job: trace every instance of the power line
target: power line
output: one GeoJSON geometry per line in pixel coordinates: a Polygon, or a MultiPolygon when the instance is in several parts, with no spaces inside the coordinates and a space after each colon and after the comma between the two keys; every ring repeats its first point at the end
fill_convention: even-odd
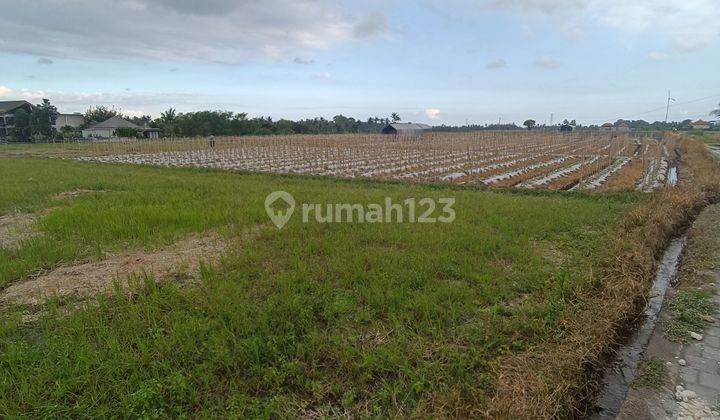
{"type": "Polygon", "coordinates": [[[665,119],[665,123],[667,123],[669,115],[670,103],[671,101],[675,102],[676,100],[670,96],[670,91],[668,90],[667,106],[666,111],[665,119]]]}
{"type": "MultiPolygon", "coordinates": [[[[664,106],[656,108],[642,112],[630,115],[628,115],[617,118],[618,119],[627,120],[639,116],[654,112],[658,112],[663,110],[667,110],[666,104],[664,106]]],[[[675,105],[684,105],[703,101],[715,98],[720,98],[720,94],[713,95],[681,102],[676,102],[675,105]]],[[[607,121],[612,120],[612,118],[602,120],[598,120],[597,123],[601,123],[607,121]]]]}

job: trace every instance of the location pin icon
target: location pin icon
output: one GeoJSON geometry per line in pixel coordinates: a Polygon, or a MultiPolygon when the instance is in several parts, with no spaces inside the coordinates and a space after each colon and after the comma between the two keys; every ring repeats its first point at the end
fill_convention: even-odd
{"type": "Polygon", "coordinates": [[[278,229],[282,229],[287,223],[293,214],[295,207],[295,202],[294,198],[290,193],[283,191],[274,191],[265,198],[265,209],[272,222],[276,225],[278,229]],[[285,204],[278,203],[281,199],[285,204]]]}

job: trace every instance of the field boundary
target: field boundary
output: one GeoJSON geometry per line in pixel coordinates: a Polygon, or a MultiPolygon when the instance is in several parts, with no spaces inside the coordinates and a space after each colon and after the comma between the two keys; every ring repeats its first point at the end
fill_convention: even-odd
{"type": "Polygon", "coordinates": [[[599,386],[604,366],[643,308],[657,264],[657,259],[672,238],[689,225],[706,205],[720,200],[720,168],[700,142],[675,134],[667,134],[677,141],[676,149],[690,179],[682,179],[680,188],[664,188],[644,198],[626,215],[605,255],[601,258],[600,279],[592,288],[577,291],[578,310],[563,319],[564,334],[499,362],[496,389],[488,416],[492,417],[529,418],[563,418],[587,415],[599,386]]]}

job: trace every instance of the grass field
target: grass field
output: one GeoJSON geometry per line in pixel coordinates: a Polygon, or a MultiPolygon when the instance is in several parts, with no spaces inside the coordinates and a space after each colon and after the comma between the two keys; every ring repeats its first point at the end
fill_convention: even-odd
{"type": "Polygon", "coordinates": [[[538,192],[494,192],[448,185],[429,186],[184,169],[170,169],[26,158],[0,158],[0,215],[29,212],[40,215],[34,224],[39,233],[22,242],[18,248],[0,250],[0,288],[16,283],[40,271],[84,261],[99,260],[112,253],[132,249],[157,250],[194,233],[218,232],[227,242],[226,256],[215,267],[202,269],[202,281],[190,285],[144,278],[133,285],[135,294],[102,296],[79,305],[71,299],[47,303],[36,322],[23,322],[22,314],[39,308],[4,306],[0,330],[0,415],[80,417],[118,416],[331,416],[479,415],[489,408],[500,360],[548,338],[562,337],[566,328],[560,321],[575,309],[577,292],[597,281],[596,266],[615,226],[639,196],[629,193],[609,195],[538,192]],[[292,193],[299,202],[381,203],[387,195],[397,202],[410,197],[455,197],[457,219],[451,224],[305,224],[295,217],[282,231],[273,227],[264,211],[265,195],[280,188],[292,193]],[[56,196],[72,190],[95,190],[75,196],[56,196]]]}

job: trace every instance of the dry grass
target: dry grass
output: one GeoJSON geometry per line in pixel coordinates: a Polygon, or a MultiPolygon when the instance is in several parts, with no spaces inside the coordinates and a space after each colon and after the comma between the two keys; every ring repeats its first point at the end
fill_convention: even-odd
{"type": "Polygon", "coordinates": [[[643,176],[645,170],[643,161],[639,159],[634,159],[632,162],[610,177],[605,184],[599,187],[598,191],[611,191],[623,189],[634,189],[637,184],[639,183],[643,176]]]}
{"type": "Polygon", "coordinates": [[[19,245],[22,241],[29,238],[33,235],[32,226],[36,218],[36,214],[26,213],[19,213],[0,216],[0,249],[4,248],[9,249],[14,248],[19,245]]]}
{"type": "Polygon", "coordinates": [[[706,205],[720,199],[720,168],[709,158],[703,145],[689,139],[670,134],[670,139],[676,141],[675,149],[682,154],[681,164],[688,168],[692,178],[683,180],[680,188],[664,188],[650,195],[628,214],[618,230],[616,239],[604,258],[602,281],[591,290],[579,290],[580,303],[577,310],[564,318],[565,334],[505,360],[498,366],[498,380],[489,415],[494,417],[533,418],[577,417],[584,414],[590,400],[596,391],[603,362],[642,307],[656,267],[656,260],[672,236],[676,234],[706,205]]]}

